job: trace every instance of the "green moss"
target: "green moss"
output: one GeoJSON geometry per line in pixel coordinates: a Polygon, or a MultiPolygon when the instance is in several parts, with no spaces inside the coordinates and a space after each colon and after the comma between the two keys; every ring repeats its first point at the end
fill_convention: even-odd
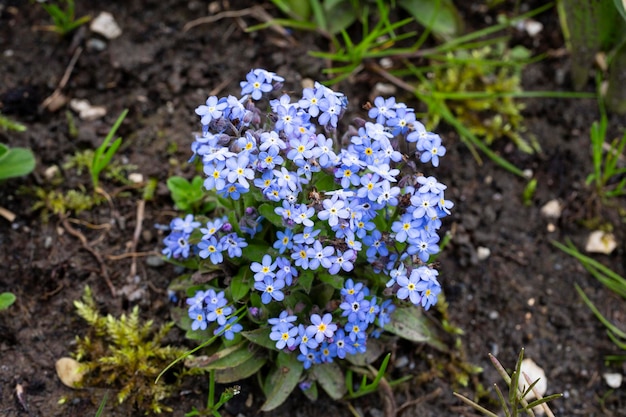
{"type": "MultiPolygon", "coordinates": [[[[481,138],[489,145],[499,138],[507,138],[513,141],[520,150],[531,153],[539,148],[532,138],[530,142],[522,136],[526,133],[522,111],[525,107],[514,96],[522,92],[520,77],[522,61],[514,57],[512,52],[498,47],[487,46],[479,49],[457,51],[448,53],[444,62],[438,65],[433,65],[431,76],[418,85],[418,91],[423,95],[436,94],[443,99],[456,118],[474,134],[481,138]],[[465,99],[463,93],[468,93],[465,99]]],[[[441,120],[441,116],[435,112],[428,114],[428,128],[435,128],[441,120]]]]}
{"type": "Polygon", "coordinates": [[[161,345],[163,340],[173,326],[171,322],[154,330],[152,320],[143,322],[139,318],[139,310],[136,305],[130,314],[116,318],[111,315],[103,316],[98,311],[90,289],[86,287],[82,300],[74,302],[78,313],[89,325],[89,336],[76,338],[77,346],[74,357],[88,370],[82,386],[96,387],[107,386],[117,390],[117,401],[120,405],[125,402],[133,405],[136,409],[148,414],[172,410],[161,402],[176,391],[184,371],[176,375],[176,381],[165,384],[161,379],[157,384],[155,381],[161,370],[185,352],[182,348],[161,345]]]}

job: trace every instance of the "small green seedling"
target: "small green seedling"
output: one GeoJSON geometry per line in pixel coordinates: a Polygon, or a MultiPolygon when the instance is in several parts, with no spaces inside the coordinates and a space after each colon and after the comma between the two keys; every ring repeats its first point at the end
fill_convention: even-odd
{"type": "MultiPolygon", "coordinates": [[[[599,262],[581,253],[570,240],[566,245],[553,241],[552,244],[564,252],[577,259],[585,269],[589,272],[601,283],[610,290],[626,300],[626,279],[599,262]]],[[[612,323],[606,318],[601,313],[580,287],[576,284],[576,289],[580,296],[588,307],[606,328],[609,337],[618,348],[625,352],[624,354],[607,356],[607,360],[616,361],[626,361],[626,333],[612,323]]]]}
{"type": "Polygon", "coordinates": [[[20,123],[11,120],[5,116],[1,114],[0,115],[0,128],[5,131],[10,131],[23,132],[27,130],[26,126],[20,123]]]}
{"type": "Polygon", "coordinates": [[[87,15],[77,19],[75,17],[75,5],[74,0],[60,0],[59,3],[65,3],[65,8],[63,8],[59,5],[55,4],[40,3],[53,20],[53,25],[46,27],[46,29],[57,33],[62,36],[65,36],[77,28],[90,21],[92,16],[87,15]]]}
{"type": "Polygon", "coordinates": [[[522,199],[523,199],[523,203],[525,206],[529,206],[532,204],[532,200],[535,194],[537,185],[537,179],[533,177],[528,183],[523,192],[522,199]]]}
{"type": "Polygon", "coordinates": [[[35,164],[35,158],[33,153],[30,149],[20,147],[10,148],[4,144],[0,144],[0,180],[27,175],[34,170],[35,164]]]}
{"type": "MultiPolygon", "coordinates": [[[[508,387],[508,395],[506,398],[499,387],[494,383],[494,387],[501,407],[506,417],[516,417],[522,413],[525,413],[531,417],[535,415],[532,409],[540,405],[548,417],[555,417],[547,405],[548,402],[563,396],[563,394],[554,394],[546,397],[542,397],[533,389],[539,380],[531,381],[526,374],[522,373],[521,368],[524,353],[524,349],[521,349],[514,372],[510,375],[497,359],[493,355],[489,355],[490,360],[508,387]],[[525,398],[529,392],[534,392],[537,399],[531,402],[526,401],[525,398]],[[521,390],[518,384],[521,378],[527,382],[525,390],[521,390]]],[[[455,396],[481,413],[489,417],[498,417],[499,414],[490,411],[464,396],[454,392],[455,396]]]]}
{"type": "Polygon", "coordinates": [[[601,117],[600,122],[593,122],[591,129],[591,139],[592,155],[594,170],[586,179],[586,185],[592,185],[600,197],[605,200],[609,198],[626,195],[626,176],[617,182],[613,181],[626,174],[626,168],[619,168],[617,164],[621,157],[623,159],[623,152],[626,145],[626,131],[621,139],[616,139],[606,146],[606,154],[603,156],[606,143],[606,134],[608,122],[606,113],[601,107],[601,117]]]}
{"type": "Polygon", "coordinates": [[[105,169],[120,146],[122,142],[122,138],[117,138],[112,144],[111,142],[117,130],[128,113],[128,109],[125,109],[118,118],[101,145],[95,150],[90,170],[91,174],[92,182],[94,189],[98,189],[99,185],[99,174],[105,169]]]}
{"type": "Polygon", "coordinates": [[[211,370],[209,373],[209,391],[207,401],[207,405],[205,410],[199,410],[193,407],[191,411],[185,414],[185,417],[204,416],[212,415],[215,417],[222,417],[218,410],[228,401],[241,392],[241,388],[238,384],[228,388],[225,388],[216,404],[215,399],[215,370],[211,370]]]}
{"type": "Polygon", "coordinates": [[[203,188],[203,179],[199,176],[195,176],[191,181],[179,176],[173,176],[167,179],[167,186],[171,193],[171,196],[177,208],[182,211],[191,213],[210,212],[216,208],[214,203],[212,207],[209,202],[205,205],[210,196],[203,188]]]}
{"type": "Polygon", "coordinates": [[[5,292],[0,294],[0,310],[3,310],[8,308],[15,302],[16,298],[14,294],[9,292],[5,292]]]}

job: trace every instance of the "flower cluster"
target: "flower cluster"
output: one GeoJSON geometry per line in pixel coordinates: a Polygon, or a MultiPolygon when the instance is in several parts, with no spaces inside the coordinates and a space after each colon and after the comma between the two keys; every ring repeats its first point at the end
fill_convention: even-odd
{"type": "MultiPolygon", "coordinates": [[[[279,350],[300,352],[298,358],[307,367],[366,350],[367,337],[377,336],[390,319],[394,306],[390,295],[427,309],[436,303],[440,288],[438,273],[428,262],[431,255],[438,254],[441,219],[449,214],[453,204],[444,197],[446,186],[432,176],[425,176],[417,171],[416,162],[429,163],[436,167],[446,151],[439,136],[428,131],[415,117],[414,110],[392,98],[376,98],[373,105],[367,104],[369,120],[357,119],[341,139],[337,138],[338,124],[347,107],[347,100],[343,95],[317,83],[311,88],[305,88],[298,100],[285,93],[269,101],[270,113],[264,114],[254,103],[270,93],[278,93],[284,79],[271,72],[257,69],[250,72],[241,84],[242,98],[210,96],[195,112],[201,117],[202,131],[192,144],[193,158],[200,158],[205,175],[204,188],[231,202],[229,215],[202,223],[193,216],[173,220],[163,253],[169,257],[184,259],[194,254],[213,265],[224,264],[224,252],[230,259],[240,257],[249,243],[265,244],[264,253],[248,257],[250,271],[249,290],[255,289],[257,297],[248,296],[249,307],[261,311],[256,317],[277,312],[273,304],[281,305],[279,317],[267,320],[271,339],[279,350]],[[335,290],[334,303],[287,302],[294,294],[309,295],[314,284],[331,285],[335,290]],[[366,282],[355,282],[349,275],[367,277],[366,282]],[[189,243],[194,230],[200,238],[196,244],[189,243]]],[[[193,329],[204,329],[215,320],[228,340],[241,329],[223,295],[210,288],[187,300],[193,329]]]]}

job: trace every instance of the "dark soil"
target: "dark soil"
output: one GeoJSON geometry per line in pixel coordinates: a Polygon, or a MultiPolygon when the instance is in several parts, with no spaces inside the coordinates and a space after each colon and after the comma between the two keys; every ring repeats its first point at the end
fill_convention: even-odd
{"type": "MultiPolygon", "coordinates": [[[[156,197],[146,205],[136,252],[159,252],[163,236],[153,225],[168,223],[174,213],[165,182],[169,175],[193,176],[192,169],[185,163],[198,121],[192,110],[210,94],[238,94],[238,83],[252,67],[263,67],[281,74],[295,91],[304,77],[322,80],[323,61],[307,56],[309,50],[327,47],[324,40],[311,34],[294,33],[290,38],[271,30],[247,34],[242,27],[260,22],[253,16],[229,17],[183,31],[184,24],[207,14],[206,5],[198,1],[156,0],[107,2],[79,1],[77,16],[110,11],[123,29],[122,36],[97,48],[99,37],[83,27],[66,39],[33,28],[50,23],[47,14],[34,3],[24,1],[0,0],[0,111],[28,127],[27,133],[0,132],[1,142],[31,148],[37,156],[37,169],[30,177],[5,182],[0,189],[0,205],[18,215],[12,223],[0,218],[0,290],[16,293],[17,303],[0,314],[0,416],[93,416],[104,391],[75,391],[63,386],[55,374],[54,361],[73,352],[75,337],[88,331],[72,305],[90,285],[103,312],[119,315],[139,303],[143,317],[161,322],[170,320],[167,287],[180,271],[170,265],[148,266],[146,256],[137,257],[135,278],[131,278],[132,258],[115,256],[131,252],[141,193],[103,182],[113,201],[64,221],[55,215],[46,224],[31,208],[37,199],[26,191],[36,186],[52,189],[44,172],[78,150],[95,148],[124,108],[131,109],[119,132],[125,139],[120,158],[139,167],[135,171],[159,181],[156,197]],[[54,113],[41,108],[42,101],[54,92],[78,46],[84,46],[63,92],[68,98],[82,98],[107,108],[107,116],[94,122],[76,119],[77,137],[70,134],[64,108],[54,113]],[[118,295],[114,297],[103,276],[108,275],[118,295]],[[25,389],[22,404],[15,393],[18,384],[25,389]],[[84,245],[73,230],[87,238],[84,245]],[[57,404],[62,397],[68,397],[66,405],[57,404]]],[[[595,100],[538,99],[526,101],[526,124],[543,148],[539,155],[523,155],[507,142],[496,142],[495,150],[523,169],[531,169],[539,184],[529,207],[522,204],[522,193],[527,182],[486,161],[480,166],[454,133],[440,127],[448,151],[436,176],[449,185],[446,196],[457,204],[447,226],[453,233],[452,242],[439,259],[451,322],[465,331],[460,340],[468,362],[485,369],[464,389],[441,364],[447,358],[429,348],[399,343],[391,366],[394,378],[411,373],[417,377],[394,391],[397,405],[416,401],[401,412],[406,416],[476,415],[451,394],[456,390],[472,397],[479,383],[487,387],[499,380],[486,355],[493,352],[506,367],[512,367],[520,349],[547,371],[548,392],[565,394],[551,406],[557,416],[626,416],[626,391],[611,391],[601,376],[607,371],[625,373],[621,365],[605,365],[605,355],[618,353],[604,329],[577,295],[574,284],[581,286],[605,316],[624,325],[623,301],[596,282],[577,262],[550,244],[570,238],[581,249],[590,230],[582,223],[594,218],[613,225],[619,246],[612,254],[594,257],[624,276],[626,270],[624,225],[614,209],[600,207],[583,180],[592,171],[588,127],[599,117],[595,100]],[[551,232],[539,209],[553,198],[563,203],[564,211],[551,232]],[[477,258],[478,247],[489,248],[491,255],[482,261],[477,258]]],[[[535,39],[511,29],[512,41],[532,48],[534,54],[547,52],[549,57],[524,69],[525,90],[570,90],[569,69],[555,9],[538,16],[545,28],[535,39]]],[[[301,393],[295,393],[273,416],[350,415],[347,406],[322,397],[317,403],[309,403],[301,393]]],[[[179,395],[167,401],[177,417],[205,403],[207,382],[201,378],[189,380],[179,395]]],[[[357,112],[379,78],[366,72],[336,87],[347,95],[357,112]]],[[[251,380],[224,414],[254,416],[263,398],[251,380]]],[[[367,416],[381,416],[383,401],[375,394],[352,403],[367,416]]],[[[466,9],[464,13],[469,24],[479,29],[495,17],[495,13],[466,9]]],[[[90,186],[87,173],[78,177],[68,172],[59,190],[90,186]]],[[[141,415],[143,411],[112,407],[112,398],[104,415],[141,415]]],[[[622,131],[626,121],[613,116],[610,132],[622,131]]],[[[229,10],[241,10],[253,2],[231,1],[229,10]]],[[[168,339],[174,343],[183,343],[182,334],[175,330],[168,339]]],[[[590,76],[589,91],[595,90],[590,76]]]]}

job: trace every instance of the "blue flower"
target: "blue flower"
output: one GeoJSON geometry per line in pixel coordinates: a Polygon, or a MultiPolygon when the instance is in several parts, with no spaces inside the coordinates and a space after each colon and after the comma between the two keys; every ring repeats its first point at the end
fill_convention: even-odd
{"type": "Polygon", "coordinates": [[[172,257],[176,259],[177,258],[185,258],[185,259],[189,257],[190,246],[188,242],[189,235],[181,232],[173,232],[164,239],[164,243],[166,246],[161,252],[168,258],[172,257]]]}
{"type": "Polygon", "coordinates": [[[356,258],[356,255],[354,251],[349,249],[344,252],[337,251],[337,255],[332,257],[331,260],[332,266],[327,270],[331,274],[337,274],[341,270],[348,272],[352,271],[354,269],[353,262],[356,258]]]}
{"type": "Polygon", "coordinates": [[[252,272],[255,272],[254,279],[256,281],[263,281],[266,277],[273,278],[275,277],[276,262],[274,262],[269,254],[265,254],[262,259],[262,263],[252,262],[250,268],[252,272]]]}
{"type": "Polygon", "coordinates": [[[407,248],[407,252],[409,255],[413,255],[417,254],[422,262],[427,262],[430,256],[439,252],[439,236],[435,234],[430,234],[424,230],[421,230],[420,235],[418,238],[408,240],[409,244],[407,248]]]}
{"type": "Polygon", "coordinates": [[[327,246],[323,247],[320,241],[315,241],[312,247],[307,248],[307,255],[310,259],[309,264],[309,269],[313,270],[317,269],[320,265],[327,269],[332,266],[330,258],[334,253],[335,249],[331,246],[327,246]]]}
{"type": "Polygon", "coordinates": [[[320,343],[326,338],[333,338],[334,333],[337,329],[337,324],[331,323],[332,319],[332,315],[330,313],[326,313],[322,318],[317,314],[313,314],[311,317],[311,321],[312,325],[308,326],[307,330],[311,328],[315,335],[314,337],[317,342],[320,343]]]}
{"type": "Polygon", "coordinates": [[[315,338],[316,330],[314,327],[310,326],[306,327],[300,323],[298,326],[298,335],[296,340],[296,344],[299,348],[302,354],[306,354],[310,349],[316,349],[319,345],[315,338]]]}
{"type": "Polygon", "coordinates": [[[292,267],[291,263],[288,259],[283,257],[279,257],[276,261],[277,267],[276,278],[285,280],[286,285],[291,286],[293,278],[298,277],[298,271],[292,267]]]}
{"type": "Polygon", "coordinates": [[[194,214],[187,214],[184,219],[176,218],[172,220],[170,226],[172,230],[182,232],[186,234],[190,234],[197,228],[202,224],[194,219],[194,214]]]}
{"type": "Polygon", "coordinates": [[[204,105],[198,106],[196,109],[196,114],[202,118],[200,121],[203,125],[208,126],[211,121],[218,119],[222,116],[222,112],[228,105],[226,102],[218,103],[216,96],[210,96],[206,101],[206,106],[204,105]]]}
{"type": "Polygon", "coordinates": [[[292,229],[287,228],[284,232],[280,231],[277,232],[277,239],[274,243],[272,247],[278,250],[280,254],[283,254],[287,249],[291,249],[293,247],[293,243],[292,239],[293,237],[293,233],[292,229]]]}
{"type": "Polygon", "coordinates": [[[427,288],[422,292],[421,297],[421,304],[424,309],[427,310],[433,305],[436,304],[438,295],[441,291],[441,288],[438,283],[431,282],[427,282],[427,288]]]}
{"type": "Polygon", "coordinates": [[[211,236],[208,240],[202,239],[198,244],[199,251],[198,255],[203,259],[209,258],[212,263],[216,265],[223,262],[222,246],[217,240],[215,236],[211,236]]]}
{"type": "Polygon", "coordinates": [[[366,255],[368,258],[376,255],[385,256],[388,254],[388,250],[384,241],[383,242],[382,233],[378,230],[373,230],[371,235],[367,235],[363,238],[363,242],[368,248],[366,252],[366,255]]]}
{"type": "Polygon", "coordinates": [[[323,342],[319,349],[319,359],[321,363],[329,363],[333,362],[333,358],[337,356],[337,346],[334,344],[330,344],[327,342],[323,342]]]}
{"type": "Polygon", "coordinates": [[[274,278],[267,276],[261,281],[255,281],[254,288],[259,291],[262,291],[261,300],[264,304],[270,303],[273,299],[277,301],[282,301],[285,297],[283,292],[280,290],[285,287],[285,282],[281,279],[272,280],[274,278]]]}
{"type": "Polygon", "coordinates": [[[223,333],[226,340],[234,340],[235,334],[240,332],[243,330],[243,326],[236,322],[237,318],[236,316],[227,320],[223,325],[214,330],[214,336],[223,333]]]}
{"type": "Polygon", "coordinates": [[[327,220],[330,227],[332,227],[338,224],[339,219],[346,219],[349,217],[349,213],[345,206],[345,202],[341,200],[336,196],[334,196],[330,199],[326,199],[322,202],[324,209],[318,213],[318,218],[321,220],[327,220]]]}
{"type": "Polygon", "coordinates": [[[307,110],[308,114],[312,117],[317,117],[319,114],[319,104],[320,100],[324,97],[324,91],[320,89],[305,88],[302,92],[304,97],[298,102],[300,108],[307,110]]]}
{"type": "Polygon", "coordinates": [[[439,157],[444,156],[446,152],[446,148],[441,145],[441,140],[438,135],[434,140],[425,142],[424,145],[424,149],[420,157],[421,162],[425,163],[430,161],[434,167],[438,167],[439,163],[439,157]]]}
{"type": "Polygon", "coordinates": [[[204,331],[208,325],[205,312],[200,308],[191,308],[188,313],[190,318],[193,320],[191,325],[191,329],[195,331],[199,329],[204,331]]]}
{"type": "Polygon", "coordinates": [[[353,295],[349,295],[345,297],[344,301],[339,305],[340,309],[345,310],[341,313],[343,317],[348,317],[348,322],[356,322],[365,321],[369,309],[370,303],[368,300],[364,299],[365,294],[362,292],[353,295]]]}
{"type": "Polygon", "coordinates": [[[298,334],[298,328],[288,323],[280,323],[270,334],[270,339],[276,342],[276,348],[281,350],[285,348],[285,347],[290,348],[294,347],[296,342],[296,337],[298,334]]]}
{"type": "Polygon", "coordinates": [[[387,119],[392,118],[396,116],[396,112],[394,110],[395,105],[396,105],[394,96],[387,99],[379,96],[375,98],[374,103],[375,107],[373,107],[369,110],[368,115],[371,118],[376,119],[377,123],[384,123],[387,119]]]}
{"type": "Polygon", "coordinates": [[[220,325],[224,325],[226,322],[228,314],[229,316],[232,312],[232,307],[228,306],[222,307],[217,307],[213,310],[209,312],[207,316],[207,320],[211,322],[216,321],[220,325]]]}
{"type": "Polygon", "coordinates": [[[336,97],[331,95],[332,96],[325,96],[325,98],[321,99],[319,103],[319,109],[323,112],[318,118],[319,124],[323,126],[330,126],[333,128],[337,127],[338,116],[340,115],[342,109],[339,101],[336,97]]]}
{"type": "Polygon", "coordinates": [[[230,234],[223,236],[220,241],[222,248],[226,248],[229,257],[234,258],[242,256],[242,249],[248,246],[248,244],[245,239],[240,237],[235,233],[230,233],[230,234]]]}
{"type": "Polygon", "coordinates": [[[378,326],[382,328],[386,325],[391,321],[391,315],[395,310],[395,305],[393,304],[391,299],[387,299],[382,303],[380,307],[380,311],[378,315],[378,326]]]}
{"type": "Polygon", "coordinates": [[[245,189],[249,189],[249,184],[247,180],[250,180],[254,178],[254,171],[249,167],[250,159],[247,153],[242,153],[236,158],[229,158],[226,162],[226,166],[229,170],[227,178],[229,182],[233,183],[237,183],[245,189]]]}
{"type": "Polygon", "coordinates": [[[262,96],[263,93],[269,92],[273,90],[273,86],[266,78],[265,74],[261,74],[257,75],[252,71],[246,75],[246,81],[240,82],[241,90],[242,95],[246,94],[250,94],[254,100],[259,100],[262,96]]]}
{"type": "Polygon", "coordinates": [[[309,262],[308,247],[304,245],[295,245],[292,250],[291,258],[295,260],[295,265],[300,267],[303,269],[309,269],[309,262]]]}
{"type": "Polygon", "coordinates": [[[297,358],[299,361],[303,363],[303,365],[304,369],[308,369],[312,366],[311,365],[318,362],[317,356],[319,353],[315,351],[311,350],[310,350],[306,353],[301,353],[297,358]]]}
{"type": "Polygon", "coordinates": [[[298,318],[294,315],[292,315],[286,310],[284,310],[280,313],[278,318],[272,318],[268,319],[268,324],[273,325],[272,330],[276,326],[281,324],[282,323],[291,323],[295,322],[298,318]]]}
{"type": "Polygon", "coordinates": [[[364,321],[354,321],[352,322],[348,322],[345,327],[345,331],[349,334],[349,338],[353,341],[360,339],[366,339],[366,332],[368,325],[368,323],[364,321]]]}
{"type": "Polygon", "coordinates": [[[420,232],[419,229],[422,223],[422,222],[415,219],[412,214],[408,213],[404,213],[398,221],[393,222],[392,227],[392,231],[395,232],[395,239],[399,242],[404,242],[410,238],[414,239],[418,237],[420,232]]]}
{"type": "Polygon", "coordinates": [[[352,345],[351,341],[349,339],[345,334],[344,329],[338,329],[333,338],[333,345],[335,346],[336,352],[337,357],[344,359],[348,354],[352,355],[356,353],[356,349],[352,345]]]}
{"type": "Polygon", "coordinates": [[[422,280],[421,282],[419,278],[416,274],[411,274],[409,277],[402,275],[397,278],[397,282],[400,287],[397,293],[397,297],[402,300],[409,298],[412,303],[416,305],[420,304],[421,297],[420,292],[426,288],[422,280]]]}

